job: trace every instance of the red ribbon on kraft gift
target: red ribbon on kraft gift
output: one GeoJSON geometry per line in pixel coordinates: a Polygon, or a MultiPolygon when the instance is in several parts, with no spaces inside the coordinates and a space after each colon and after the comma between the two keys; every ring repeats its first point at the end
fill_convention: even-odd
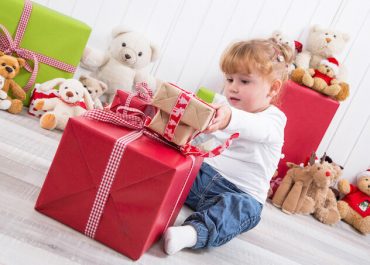
{"type": "Polygon", "coordinates": [[[28,72],[32,73],[30,79],[23,89],[27,92],[31,88],[35,81],[37,76],[38,70],[38,66],[39,62],[46,64],[65,71],[70,73],[74,73],[76,71],[76,67],[74,66],[55,59],[33,51],[23,48],[19,47],[23,37],[25,31],[29,21],[32,10],[32,2],[29,0],[25,0],[25,3],[15,35],[14,40],[11,36],[8,30],[4,25],[0,24],[0,29],[4,32],[0,36],[0,49],[6,54],[12,55],[14,53],[20,57],[27,60],[31,60],[35,63],[33,68],[26,62],[25,68],[28,72]]]}

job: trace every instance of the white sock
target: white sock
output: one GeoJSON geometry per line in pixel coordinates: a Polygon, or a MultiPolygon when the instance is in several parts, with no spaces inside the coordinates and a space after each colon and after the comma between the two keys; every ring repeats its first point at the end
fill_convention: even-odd
{"type": "Polygon", "coordinates": [[[186,226],[169,227],[166,231],[164,235],[164,249],[167,254],[170,255],[174,254],[184,248],[191,247],[195,245],[197,241],[197,232],[193,226],[189,225],[184,225],[186,226]]]}

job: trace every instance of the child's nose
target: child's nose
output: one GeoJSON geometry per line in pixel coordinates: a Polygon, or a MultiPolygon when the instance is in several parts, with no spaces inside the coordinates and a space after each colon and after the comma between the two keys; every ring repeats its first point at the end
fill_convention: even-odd
{"type": "Polygon", "coordinates": [[[231,84],[229,88],[231,92],[236,93],[238,92],[238,89],[236,85],[232,84],[231,84]]]}

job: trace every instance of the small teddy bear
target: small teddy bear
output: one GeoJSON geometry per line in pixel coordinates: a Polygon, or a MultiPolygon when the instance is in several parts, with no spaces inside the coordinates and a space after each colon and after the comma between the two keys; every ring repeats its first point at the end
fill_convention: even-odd
{"type": "Polygon", "coordinates": [[[155,90],[157,81],[154,77],[150,75],[147,66],[152,62],[156,60],[158,56],[158,48],[140,33],[132,31],[120,26],[116,28],[112,31],[112,39],[110,43],[109,48],[104,54],[100,52],[87,47],[84,52],[81,62],[81,66],[92,72],[91,76],[104,82],[108,87],[105,103],[111,103],[115,95],[117,89],[131,91],[137,82],[146,82],[152,90],[155,90]]]}
{"type": "Polygon", "coordinates": [[[1,104],[1,109],[6,110],[11,113],[14,114],[20,113],[22,111],[23,105],[22,101],[26,99],[26,94],[22,88],[13,80],[18,74],[20,70],[25,64],[25,60],[21,58],[17,58],[9,55],[5,55],[4,53],[0,51],[0,75],[2,78],[2,83],[3,83],[0,94],[1,104]],[[12,95],[15,99],[8,96],[8,92],[12,91],[12,95]]]}
{"type": "Polygon", "coordinates": [[[97,109],[103,109],[103,106],[99,98],[106,92],[108,88],[106,84],[103,82],[91,77],[83,75],[81,75],[79,79],[79,80],[88,91],[94,103],[94,108],[97,109]]]}
{"type": "Polygon", "coordinates": [[[82,115],[88,110],[93,109],[93,102],[87,90],[80,81],[73,79],[57,78],[44,83],[40,86],[40,90],[47,91],[52,89],[59,84],[58,97],[45,99],[36,99],[33,106],[38,110],[47,110],[47,112],[40,117],[40,126],[45,129],[51,130],[56,129],[64,130],[69,118],[72,117],[82,115]]]}
{"type": "Polygon", "coordinates": [[[343,220],[352,226],[363,234],[370,234],[370,168],[368,170],[357,175],[357,187],[351,184],[345,179],[341,180],[338,184],[339,191],[345,195],[341,200],[337,202],[337,206],[342,220],[343,220]]]}
{"type": "Polygon", "coordinates": [[[318,68],[316,69],[311,68],[303,75],[302,79],[302,83],[306,86],[311,88],[319,92],[329,96],[339,101],[345,100],[349,95],[349,86],[339,82],[336,78],[339,70],[339,64],[337,60],[333,57],[329,57],[329,58],[322,60],[318,68]]]}

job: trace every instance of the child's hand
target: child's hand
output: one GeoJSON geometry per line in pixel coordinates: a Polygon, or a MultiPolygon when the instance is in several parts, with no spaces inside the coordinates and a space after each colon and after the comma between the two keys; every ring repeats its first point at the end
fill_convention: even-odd
{"type": "Polygon", "coordinates": [[[226,105],[216,104],[211,104],[216,110],[216,114],[210,125],[208,127],[204,132],[205,133],[211,133],[218,130],[222,130],[226,128],[228,125],[230,121],[231,117],[231,112],[232,114],[230,107],[226,105]]]}

